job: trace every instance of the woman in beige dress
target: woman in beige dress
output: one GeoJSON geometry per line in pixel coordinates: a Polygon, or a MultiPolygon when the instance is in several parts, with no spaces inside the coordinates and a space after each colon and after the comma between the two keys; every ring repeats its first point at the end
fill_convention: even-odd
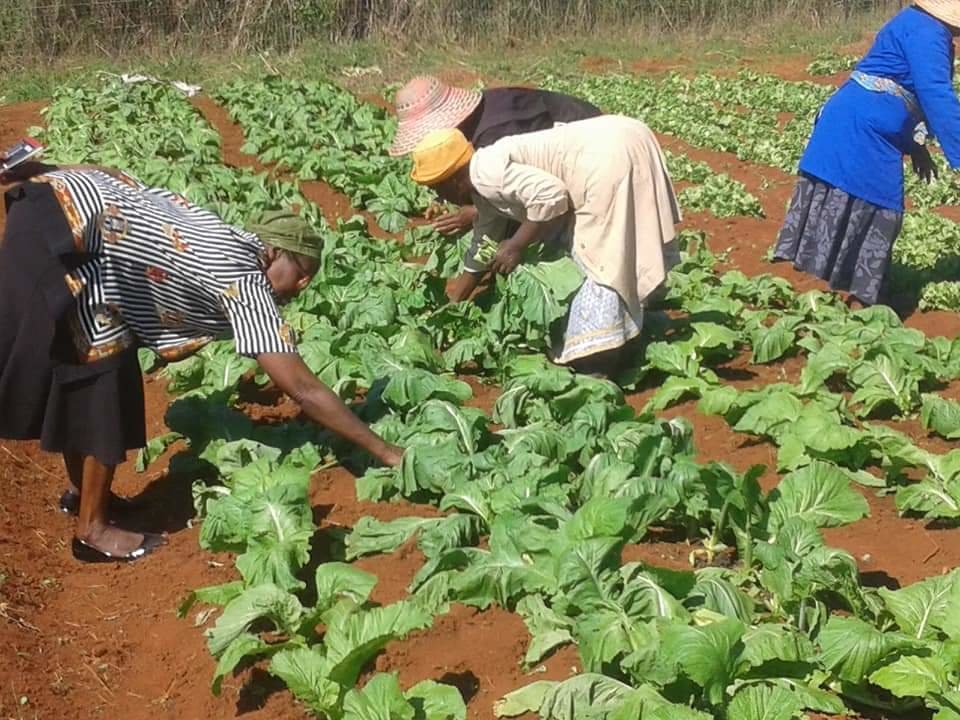
{"type": "Polygon", "coordinates": [[[621,116],[602,116],[523,135],[504,138],[490,147],[475,150],[459,130],[438,130],[427,136],[413,152],[413,180],[432,188],[445,200],[458,204],[474,204],[479,212],[474,225],[474,242],[464,261],[465,272],[452,284],[451,301],[468,299],[487,270],[508,274],[518,266],[527,247],[551,238],[562,239],[587,278],[573,300],[562,344],[554,359],[586,372],[609,374],[619,363],[624,345],[641,333],[645,301],[662,285],[676,257],[674,238],[680,213],[663,154],[654,135],[643,122],[621,116]],[[500,244],[496,256],[489,267],[475,260],[476,251],[485,236],[500,244]],[[510,238],[505,236],[511,220],[521,224],[510,238]]]}

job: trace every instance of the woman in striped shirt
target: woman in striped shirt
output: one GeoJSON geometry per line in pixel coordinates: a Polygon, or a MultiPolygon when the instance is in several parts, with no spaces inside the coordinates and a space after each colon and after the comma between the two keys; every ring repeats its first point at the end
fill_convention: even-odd
{"type": "Polygon", "coordinates": [[[40,440],[42,449],[63,454],[71,486],[60,501],[62,509],[79,515],[72,550],[83,560],[137,560],[166,542],[162,536],[128,531],[111,523],[108,516],[123,502],[109,493],[116,466],[126,459],[126,451],[145,445],[144,397],[136,350],[145,346],[170,361],[190,355],[212,340],[232,335],[238,353],[255,358],[276,385],[296,400],[310,418],[363,448],[386,465],[398,465],[402,451],[378,438],[334,393],[313,376],[298,353],[291,330],[282,320],[277,304],[303,291],[319,267],[321,240],[304,221],[289,213],[272,213],[250,232],[232,226],[173,192],[146,187],[122,172],[90,167],[59,168],[33,164],[0,181],[26,180],[6,193],[7,223],[0,255],[0,438],[40,440]]]}

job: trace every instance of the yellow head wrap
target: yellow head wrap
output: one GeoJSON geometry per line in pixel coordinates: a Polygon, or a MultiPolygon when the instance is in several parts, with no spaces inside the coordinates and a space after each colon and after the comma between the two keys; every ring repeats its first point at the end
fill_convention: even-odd
{"type": "Polygon", "coordinates": [[[474,153],[474,148],[459,129],[444,129],[432,131],[414,149],[412,155],[413,164],[412,179],[419,184],[431,186],[444,181],[469,163],[474,153]]]}

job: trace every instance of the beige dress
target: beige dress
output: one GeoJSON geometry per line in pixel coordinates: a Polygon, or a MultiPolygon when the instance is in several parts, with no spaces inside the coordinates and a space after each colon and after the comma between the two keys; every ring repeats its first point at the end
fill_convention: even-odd
{"type": "MultiPolygon", "coordinates": [[[[673,242],[680,213],[663,154],[653,133],[641,121],[621,116],[602,116],[528,134],[509,137],[476,152],[469,168],[478,215],[473,234],[478,239],[486,235],[497,242],[503,239],[510,221],[547,221],[569,213],[571,219],[564,232],[574,258],[588,278],[573,302],[559,361],[566,362],[621,346],[641,331],[645,299],[662,284],[676,257],[673,242]]],[[[482,270],[469,250],[465,268],[476,273],[482,270]]]]}

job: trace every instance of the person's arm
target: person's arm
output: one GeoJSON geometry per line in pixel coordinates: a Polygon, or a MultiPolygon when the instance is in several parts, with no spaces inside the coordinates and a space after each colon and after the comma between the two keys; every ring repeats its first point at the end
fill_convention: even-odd
{"type": "Polygon", "coordinates": [[[953,56],[952,39],[948,30],[935,20],[925,18],[922,25],[902,43],[918,100],[932,132],[937,138],[952,168],[960,168],[960,103],[953,88],[952,79],[953,56]]]}
{"type": "Polygon", "coordinates": [[[0,184],[11,184],[23,182],[38,175],[57,170],[57,166],[52,165],[38,161],[31,160],[23,163],[1,174],[0,175],[0,184]]]}
{"type": "Polygon", "coordinates": [[[464,271],[448,284],[447,295],[450,301],[456,303],[470,299],[479,286],[484,276],[489,270],[489,265],[478,261],[476,255],[485,236],[498,244],[505,236],[509,221],[497,212],[484,198],[475,196],[475,206],[476,216],[473,223],[473,238],[465,253],[463,263],[464,271]]]}
{"type": "Polygon", "coordinates": [[[476,273],[465,271],[450,282],[447,289],[447,295],[450,302],[455,303],[461,302],[470,299],[473,294],[480,285],[484,273],[476,273]]]}
{"type": "Polygon", "coordinates": [[[262,272],[256,272],[231,283],[221,296],[224,311],[233,329],[235,348],[238,354],[254,358],[275,384],[298,403],[306,414],[314,421],[349,441],[359,445],[385,464],[392,466],[399,464],[402,454],[401,450],[383,441],[352,413],[339,397],[314,376],[298,353],[292,331],[283,321],[266,277],[262,272]]]}
{"type": "Polygon", "coordinates": [[[923,181],[929,184],[938,177],[938,171],[929,150],[926,146],[915,143],[910,153],[913,169],[916,175],[923,181]]]}
{"type": "Polygon", "coordinates": [[[353,413],[339,397],[313,375],[300,356],[295,353],[262,353],[256,356],[256,360],[278,388],[295,400],[310,419],[350,442],[364,449],[384,464],[392,467],[399,465],[403,454],[402,450],[384,441],[353,413]]]}
{"type": "Polygon", "coordinates": [[[543,239],[565,221],[570,208],[569,194],[565,185],[559,178],[538,168],[520,163],[510,163],[503,174],[501,192],[506,201],[512,205],[523,208],[526,218],[512,238],[502,242],[492,266],[493,271],[503,274],[509,274],[519,265],[527,248],[543,239]]]}

